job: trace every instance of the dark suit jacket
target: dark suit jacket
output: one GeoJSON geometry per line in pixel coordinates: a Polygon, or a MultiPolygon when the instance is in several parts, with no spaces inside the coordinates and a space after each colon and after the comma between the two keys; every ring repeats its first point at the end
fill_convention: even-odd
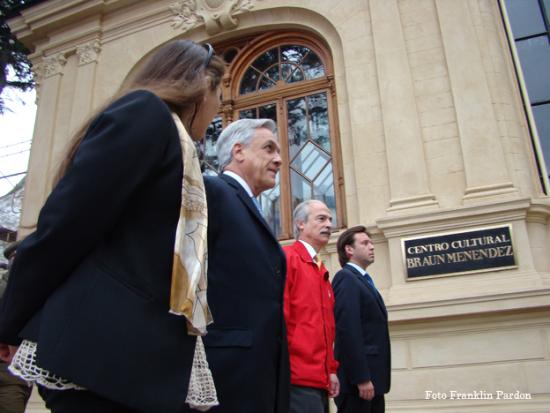
{"type": "Polygon", "coordinates": [[[285,275],[285,257],[277,240],[242,186],[232,178],[226,175],[205,178],[208,206],[208,250],[209,256],[208,279],[208,300],[215,322],[208,327],[208,333],[204,339],[208,361],[212,370],[221,407],[211,409],[212,413],[288,413],[289,369],[288,352],[283,313],[283,298],[285,275]]]}
{"type": "Polygon", "coordinates": [[[342,393],[358,394],[357,384],[370,380],[374,383],[375,395],[382,395],[390,390],[391,360],[387,313],[382,297],[353,266],[345,265],[335,276],[333,280],[333,286],[335,297],[336,338],[335,345],[335,357],[340,363],[338,374],[342,393]]]}
{"type": "Polygon", "coordinates": [[[18,248],[7,289],[0,307],[0,342],[17,343],[22,337],[38,342],[38,365],[93,392],[143,412],[177,413],[183,411],[195,342],[194,337],[188,336],[184,318],[168,314],[174,239],[181,201],[182,157],[177,129],[164,102],[149,92],[137,91],[120,98],[103,111],[91,124],[70,168],[48,198],[40,213],[36,232],[26,238],[18,248]]]}

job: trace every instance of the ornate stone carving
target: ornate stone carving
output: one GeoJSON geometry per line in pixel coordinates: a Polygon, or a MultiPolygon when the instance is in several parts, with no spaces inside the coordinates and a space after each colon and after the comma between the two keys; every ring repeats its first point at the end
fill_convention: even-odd
{"type": "Polygon", "coordinates": [[[79,58],[78,65],[84,65],[98,60],[99,53],[101,50],[101,46],[99,41],[97,39],[77,47],[76,52],[79,58]]]}
{"type": "Polygon", "coordinates": [[[230,30],[238,27],[238,19],[233,15],[251,10],[257,0],[180,0],[170,5],[170,9],[175,15],[172,25],[176,29],[180,28],[185,32],[203,23],[205,24],[206,31],[209,35],[213,35],[225,30],[230,30]]]}
{"type": "Polygon", "coordinates": [[[41,74],[43,78],[47,78],[58,74],[62,74],[63,67],[67,62],[65,55],[66,54],[62,52],[52,56],[44,57],[39,69],[36,72],[41,74]]]}

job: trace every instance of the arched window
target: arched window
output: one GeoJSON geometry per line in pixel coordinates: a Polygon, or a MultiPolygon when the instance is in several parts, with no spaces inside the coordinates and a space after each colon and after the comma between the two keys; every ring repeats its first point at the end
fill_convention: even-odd
{"type": "Polygon", "coordinates": [[[222,110],[208,129],[204,150],[204,163],[207,173],[216,173],[218,165],[215,153],[215,144],[222,128],[234,119],[247,118],[271,118],[277,123],[283,163],[274,188],[263,193],[260,200],[265,217],[280,239],[292,239],[292,211],[300,202],[310,199],[322,200],[332,210],[334,227],[341,228],[344,222],[339,140],[335,106],[335,94],[331,59],[327,49],[319,40],[300,33],[270,33],[225,44],[215,45],[217,53],[222,55],[228,63],[228,74],[224,80],[222,110]]]}

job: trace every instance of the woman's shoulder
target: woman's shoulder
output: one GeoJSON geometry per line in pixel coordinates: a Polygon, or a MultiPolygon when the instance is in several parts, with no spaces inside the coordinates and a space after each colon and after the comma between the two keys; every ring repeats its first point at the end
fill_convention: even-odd
{"type": "Polygon", "coordinates": [[[114,109],[118,109],[141,110],[145,110],[150,111],[154,109],[158,111],[170,115],[170,110],[166,103],[155,94],[153,92],[146,90],[133,90],[116,99],[107,107],[106,111],[114,109]]]}
{"type": "Polygon", "coordinates": [[[113,100],[99,115],[95,122],[108,121],[112,121],[122,125],[126,125],[130,124],[144,132],[157,134],[170,132],[177,135],[177,130],[169,107],[165,102],[152,92],[145,90],[133,90],[113,100]]]}

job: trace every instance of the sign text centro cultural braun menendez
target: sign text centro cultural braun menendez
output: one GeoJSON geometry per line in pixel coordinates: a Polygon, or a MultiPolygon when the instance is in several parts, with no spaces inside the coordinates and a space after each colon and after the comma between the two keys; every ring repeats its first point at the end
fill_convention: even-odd
{"type": "Polygon", "coordinates": [[[409,238],[402,241],[403,251],[408,280],[423,277],[479,271],[507,267],[512,267],[516,265],[512,241],[510,224],[505,226],[493,227],[456,233],[435,235],[427,237],[409,238]]]}

